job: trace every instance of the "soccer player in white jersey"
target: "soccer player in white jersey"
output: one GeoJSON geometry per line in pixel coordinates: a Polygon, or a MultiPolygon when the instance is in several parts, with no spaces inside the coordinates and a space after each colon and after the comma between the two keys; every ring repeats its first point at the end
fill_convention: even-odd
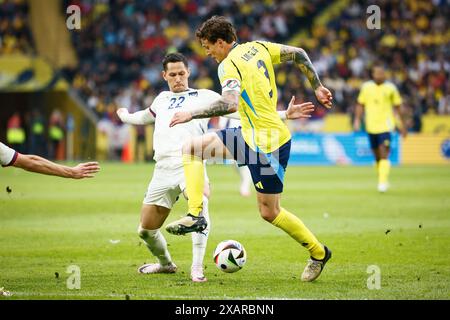
{"type": "MultiPolygon", "coordinates": [[[[141,125],[155,123],[153,139],[153,144],[155,152],[154,159],[156,163],[152,178],[142,205],[140,224],[138,228],[139,235],[153,255],[158,259],[158,263],[145,264],[138,268],[138,272],[147,274],[176,272],[177,267],[173,262],[167,247],[167,243],[160,229],[178,198],[185,190],[185,179],[182,160],[182,147],[184,143],[193,137],[202,135],[207,131],[209,119],[200,119],[174,127],[169,127],[170,120],[177,111],[184,110],[191,110],[207,102],[220,99],[220,95],[210,90],[189,88],[188,81],[190,73],[186,59],[181,53],[170,53],[164,59],[162,76],[168,84],[170,91],[163,91],[154,100],[149,108],[130,114],[126,108],[121,108],[116,112],[122,121],[129,124],[141,125]]],[[[195,282],[203,282],[207,280],[203,271],[203,262],[210,225],[208,210],[209,184],[205,183],[203,198],[203,208],[201,214],[208,222],[208,228],[192,233],[193,249],[193,259],[191,267],[191,279],[195,282]]],[[[288,111],[278,113],[282,119],[295,119],[301,117],[308,117],[315,107],[310,103],[294,104],[294,98],[289,105],[288,111]]],[[[237,119],[238,114],[233,114],[229,117],[237,119]]]]}
{"type": "Polygon", "coordinates": [[[14,166],[23,169],[27,171],[49,175],[52,175],[67,178],[78,179],[89,178],[93,177],[100,169],[98,162],[93,162],[81,163],[74,167],[70,167],[57,164],[39,156],[35,155],[27,155],[19,153],[13,149],[0,142],[0,163],[3,167],[14,166]]]}

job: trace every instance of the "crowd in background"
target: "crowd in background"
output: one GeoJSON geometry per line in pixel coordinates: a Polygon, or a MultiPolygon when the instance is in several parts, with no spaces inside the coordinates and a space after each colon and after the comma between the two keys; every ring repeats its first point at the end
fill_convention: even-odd
{"type": "Polygon", "coordinates": [[[33,38],[32,37],[29,25],[29,17],[28,12],[29,8],[26,0],[0,0],[0,54],[25,53],[29,54],[34,52],[33,38]]]}
{"type": "Polygon", "coordinates": [[[419,132],[421,126],[420,121],[421,115],[427,113],[450,114],[450,82],[448,81],[450,73],[450,32],[448,20],[450,8],[446,0],[422,1],[404,0],[376,1],[381,13],[380,29],[368,29],[366,19],[360,18],[369,16],[365,11],[374,1],[355,1],[340,15],[324,26],[311,30],[312,40],[307,48],[311,55],[315,65],[327,85],[333,91],[338,111],[351,113],[362,82],[370,77],[368,66],[373,62],[382,62],[388,71],[388,78],[396,84],[403,98],[409,130],[419,132]]]}
{"type": "Polygon", "coordinates": [[[17,111],[12,114],[7,120],[6,137],[6,143],[20,153],[29,153],[41,156],[55,160],[62,160],[66,158],[65,153],[66,121],[63,114],[60,110],[56,109],[52,111],[47,119],[42,111],[36,108],[29,112],[21,113],[17,111]]]}
{"type": "MultiPolygon", "coordinates": [[[[446,1],[378,1],[381,11],[381,29],[368,30],[366,8],[373,3],[365,0],[355,1],[340,14],[325,25],[313,25],[314,18],[328,5],[327,1],[226,1],[178,0],[155,1],[146,0],[136,3],[130,0],[110,1],[66,1],[81,6],[83,15],[89,18],[80,33],[74,33],[73,40],[80,59],[79,67],[71,73],[74,87],[78,89],[89,106],[101,117],[110,117],[112,121],[118,121],[113,111],[119,106],[124,106],[133,111],[149,105],[158,92],[167,88],[161,76],[161,61],[166,52],[179,51],[188,57],[191,70],[191,87],[212,89],[220,92],[216,71],[217,63],[203,54],[194,35],[195,29],[206,19],[214,14],[227,16],[235,25],[240,43],[257,39],[286,43],[300,30],[306,29],[309,33],[308,38],[301,41],[324,82],[334,92],[335,104],[333,112],[343,112],[352,113],[361,84],[370,78],[369,66],[377,61],[385,64],[390,78],[400,89],[409,118],[408,124],[410,131],[420,131],[420,119],[422,114],[429,112],[445,114],[450,112],[450,86],[447,80],[450,72],[449,55],[449,30],[446,18],[450,13],[446,1]]],[[[284,109],[293,94],[301,101],[315,101],[313,94],[305,78],[297,69],[285,64],[277,68],[277,79],[279,98],[279,109],[284,109]]],[[[323,108],[317,108],[313,118],[322,118],[327,111],[323,108]]]]}
{"type": "MultiPolygon", "coordinates": [[[[172,51],[184,53],[188,58],[191,71],[190,86],[196,88],[206,88],[220,91],[217,75],[217,63],[204,55],[203,51],[194,35],[195,29],[205,20],[213,14],[228,16],[235,24],[240,42],[262,39],[278,42],[286,42],[293,35],[292,30],[299,30],[307,26],[318,12],[326,6],[327,1],[319,0],[305,2],[291,1],[202,1],[198,0],[182,1],[141,1],[137,3],[127,0],[113,2],[105,1],[68,1],[68,4],[78,4],[82,9],[82,14],[90,18],[80,33],[74,33],[73,40],[80,59],[79,67],[72,75],[74,87],[78,88],[88,105],[102,117],[108,114],[112,121],[117,121],[113,111],[119,106],[127,106],[131,111],[148,105],[161,90],[167,90],[167,86],[161,76],[162,67],[161,63],[165,54],[172,51]]],[[[280,109],[286,106],[293,92],[291,88],[284,89],[280,94],[280,109]]],[[[279,79],[286,85],[289,75],[300,74],[294,72],[287,74],[280,72],[279,79]]]]}
{"type": "MultiPolygon", "coordinates": [[[[74,47],[80,61],[75,69],[64,70],[65,75],[82,98],[104,123],[120,128],[121,124],[115,112],[118,107],[126,107],[132,112],[148,107],[159,92],[168,88],[161,75],[162,68],[161,61],[166,53],[177,51],[187,55],[191,71],[190,86],[194,88],[207,88],[220,92],[217,74],[217,63],[205,55],[194,34],[197,27],[211,15],[223,15],[229,18],[236,27],[239,43],[259,39],[287,44],[300,31],[304,32],[295,45],[305,49],[313,62],[325,86],[332,90],[334,97],[334,108],[329,111],[322,107],[317,107],[312,120],[322,120],[327,112],[335,112],[353,114],[357,95],[363,82],[370,78],[370,66],[375,62],[383,62],[388,72],[388,78],[397,85],[404,100],[408,129],[417,132],[421,131],[421,116],[427,113],[450,114],[450,53],[450,30],[447,18],[450,14],[450,7],[447,0],[382,0],[374,2],[381,9],[380,29],[369,29],[367,23],[369,15],[366,11],[373,1],[365,0],[354,1],[340,13],[319,25],[315,20],[331,3],[325,0],[298,1],[262,0],[141,0],[62,0],[64,15],[69,4],[81,7],[82,30],[71,32],[74,47]]],[[[0,53],[33,52],[33,42],[29,28],[28,7],[25,0],[0,0],[0,53]]],[[[285,109],[293,94],[300,101],[316,101],[307,80],[298,69],[290,64],[283,64],[276,68],[279,102],[278,109],[285,109]]]]}

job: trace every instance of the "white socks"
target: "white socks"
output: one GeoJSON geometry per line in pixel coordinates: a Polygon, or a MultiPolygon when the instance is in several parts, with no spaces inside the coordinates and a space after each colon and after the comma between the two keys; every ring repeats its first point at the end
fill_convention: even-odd
{"type": "MultiPolygon", "coordinates": [[[[144,242],[153,255],[158,258],[159,262],[163,266],[167,265],[173,261],[167,248],[167,242],[159,229],[153,230],[144,229],[140,224],[138,230],[139,236],[144,242]]],[[[192,232],[192,251],[193,255],[192,262],[192,267],[203,267],[203,261],[205,253],[209,231],[210,231],[210,222],[208,208],[208,198],[203,195],[203,209],[202,214],[205,218],[208,224],[207,228],[202,233],[192,232]]]]}
{"type": "Polygon", "coordinates": [[[192,267],[203,267],[203,261],[205,253],[207,242],[208,236],[210,229],[210,223],[208,205],[208,198],[205,196],[203,196],[203,209],[202,214],[205,218],[208,224],[206,229],[202,233],[192,232],[192,250],[193,254],[192,267]]]}
{"type": "Polygon", "coordinates": [[[159,229],[151,230],[143,229],[140,224],[138,228],[138,233],[140,237],[145,243],[148,248],[154,256],[158,258],[159,261],[162,266],[168,265],[172,260],[167,248],[167,242],[162,234],[159,229]]]}

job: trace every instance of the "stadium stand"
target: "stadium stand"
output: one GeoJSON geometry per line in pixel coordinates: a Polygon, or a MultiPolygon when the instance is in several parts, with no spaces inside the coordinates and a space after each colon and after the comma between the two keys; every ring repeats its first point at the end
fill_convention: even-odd
{"type": "MultiPolygon", "coordinates": [[[[449,48],[448,16],[449,10],[444,1],[385,1],[380,3],[383,23],[381,30],[368,30],[362,17],[370,1],[353,1],[331,20],[317,23],[319,17],[326,7],[326,1],[310,1],[306,4],[289,1],[242,2],[238,1],[141,1],[137,3],[126,1],[66,1],[66,5],[78,4],[91,23],[72,36],[80,61],[78,68],[72,72],[72,82],[93,109],[99,114],[110,113],[119,105],[128,106],[132,109],[147,105],[158,91],[163,90],[165,85],[160,76],[160,62],[165,52],[180,51],[188,56],[192,71],[191,86],[218,89],[215,63],[201,53],[192,32],[206,17],[216,14],[227,15],[237,26],[240,41],[264,39],[283,43],[294,36],[293,30],[308,30],[307,39],[300,39],[326,83],[334,90],[336,108],[333,112],[351,112],[360,84],[369,77],[368,68],[377,59],[387,64],[391,77],[401,90],[411,117],[409,124],[411,130],[420,131],[420,116],[427,112],[450,113],[448,79],[450,64],[445,58],[449,48]],[[250,28],[257,23],[260,28],[250,28]]],[[[298,85],[306,80],[295,70],[287,65],[278,69],[277,79],[279,86],[280,108],[286,105],[293,93],[301,100],[314,99],[308,85],[298,85]]],[[[325,111],[319,108],[315,115],[318,119],[324,116],[325,111]]]]}
{"type": "MultiPolygon", "coordinates": [[[[0,63],[6,72],[14,65],[25,65],[24,57],[11,55],[17,53],[36,57],[34,65],[40,67],[29,72],[10,71],[17,74],[17,83],[32,88],[31,82],[38,79],[42,88],[47,88],[59,79],[55,75],[63,74],[84,105],[97,115],[96,121],[108,122],[110,126],[122,126],[115,114],[116,108],[124,106],[132,112],[147,107],[159,92],[167,87],[160,74],[162,57],[168,52],[179,51],[187,56],[191,69],[191,87],[209,88],[220,92],[216,71],[217,64],[205,55],[194,35],[194,31],[206,18],[216,14],[226,16],[236,25],[240,42],[259,39],[285,43],[305,48],[327,87],[333,91],[335,102],[331,112],[318,106],[311,120],[290,123],[292,130],[309,131],[347,132],[351,130],[349,118],[353,113],[354,106],[361,84],[369,78],[369,67],[376,61],[384,62],[389,72],[388,76],[399,87],[408,116],[407,123],[411,132],[428,132],[434,130],[422,122],[425,115],[450,115],[450,66],[449,57],[450,29],[446,17],[450,15],[446,0],[377,1],[382,13],[380,30],[371,30],[366,27],[367,7],[373,3],[367,0],[337,0],[331,4],[326,0],[303,1],[268,0],[264,1],[142,0],[59,0],[49,1],[52,7],[57,3],[61,6],[58,17],[53,18],[55,24],[67,17],[66,8],[75,4],[81,9],[82,25],[81,30],[65,30],[72,43],[58,46],[65,52],[74,51],[76,57],[50,48],[45,42],[45,30],[36,26],[31,16],[42,13],[35,3],[24,0],[0,0],[0,53],[3,58],[0,63]],[[48,64],[39,61],[43,59],[52,60],[53,75],[48,64]],[[45,47],[50,54],[55,50],[53,58],[44,53],[45,47]],[[327,112],[334,113],[333,117],[326,117],[327,112]]],[[[316,101],[305,77],[289,64],[277,67],[279,109],[285,109],[292,95],[303,101],[316,101]]],[[[3,75],[0,86],[8,79],[3,75]]],[[[434,118],[437,127],[440,118],[434,118]]]]}
{"type": "Polygon", "coordinates": [[[28,18],[29,10],[28,4],[26,0],[4,0],[0,2],[0,54],[27,53],[32,54],[34,51],[33,39],[30,31],[28,18]]]}

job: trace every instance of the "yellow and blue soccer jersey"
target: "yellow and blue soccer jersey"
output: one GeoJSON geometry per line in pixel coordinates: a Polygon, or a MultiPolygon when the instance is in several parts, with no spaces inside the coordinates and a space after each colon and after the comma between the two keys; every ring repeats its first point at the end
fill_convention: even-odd
{"type": "Polygon", "coordinates": [[[367,132],[371,134],[377,134],[392,131],[395,127],[395,120],[393,110],[393,106],[400,106],[402,99],[396,87],[393,83],[387,81],[379,85],[373,81],[369,81],[364,83],[357,99],[358,103],[364,106],[365,112],[365,123],[367,132]]]}
{"type": "Polygon", "coordinates": [[[279,116],[276,109],[277,103],[277,92],[273,65],[280,63],[280,45],[273,43],[261,41],[254,41],[236,45],[229,53],[219,66],[218,71],[220,81],[224,91],[228,81],[237,80],[240,85],[240,92],[239,111],[242,127],[242,134],[245,141],[253,150],[268,153],[272,152],[278,149],[291,138],[290,132],[279,116]]]}

